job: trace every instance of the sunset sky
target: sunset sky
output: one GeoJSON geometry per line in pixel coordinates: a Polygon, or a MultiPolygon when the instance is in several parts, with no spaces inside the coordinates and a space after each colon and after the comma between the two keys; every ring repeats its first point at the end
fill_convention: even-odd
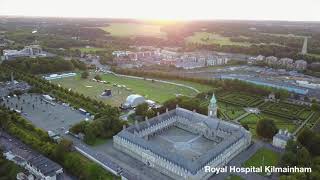
{"type": "Polygon", "coordinates": [[[255,20],[283,20],[306,21],[320,21],[320,0],[22,0],[0,0],[0,15],[44,16],[65,17],[96,17],[119,18],[159,19],[170,20],[217,19],[232,19],[255,20]]]}

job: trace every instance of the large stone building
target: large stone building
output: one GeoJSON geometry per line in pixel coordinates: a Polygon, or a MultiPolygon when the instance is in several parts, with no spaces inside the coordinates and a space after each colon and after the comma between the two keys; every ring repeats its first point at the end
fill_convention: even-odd
{"type": "Polygon", "coordinates": [[[174,179],[187,179],[194,180],[207,179],[214,174],[205,171],[205,166],[216,167],[221,167],[227,164],[233,158],[248,147],[251,143],[251,133],[240,126],[221,120],[216,117],[217,107],[214,95],[208,108],[208,116],[204,115],[178,107],[175,109],[166,112],[151,119],[147,119],[141,123],[136,122],[136,124],[124,129],[115,136],[113,138],[114,147],[127,154],[141,161],[147,165],[165,174],[174,179]]]}
{"type": "Polygon", "coordinates": [[[20,50],[3,50],[3,51],[4,60],[9,60],[21,57],[38,57],[38,56],[42,57],[47,55],[42,52],[42,48],[38,45],[32,45],[28,46],[25,46],[24,49],[20,50]]]}

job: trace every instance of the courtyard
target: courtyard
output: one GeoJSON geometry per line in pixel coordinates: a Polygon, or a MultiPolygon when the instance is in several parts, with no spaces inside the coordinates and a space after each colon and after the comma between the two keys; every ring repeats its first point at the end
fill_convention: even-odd
{"type": "Polygon", "coordinates": [[[158,146],[162,149],[166,149],[170,152],[174,152],[183,156],[188,159],[193,160],[195,160],[200,156],[205,153],[209,150],[215,147],[217,143],[206,138],[205,138],[201,135],[197,135],[179,128],[173,126],[156,136],[151,137],[148,141],[154,146],[158,146]]]}

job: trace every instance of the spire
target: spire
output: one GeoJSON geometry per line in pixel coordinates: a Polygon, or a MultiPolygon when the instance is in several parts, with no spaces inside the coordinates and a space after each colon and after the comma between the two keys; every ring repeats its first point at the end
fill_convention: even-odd
{"type": "Polygon", "coordinates": [[[217,101],[215,97],[215,96],[214,92],[210,101],[210,105],[212,106],[212,105],[217,103],[217,101]]]}
{"type": "Polygon", "coordinates": [[[208,116],[211,117],[217,117],[217,101],[215,97],[215,96],[214,92],[213,94],[208,107],[208,116]]]}

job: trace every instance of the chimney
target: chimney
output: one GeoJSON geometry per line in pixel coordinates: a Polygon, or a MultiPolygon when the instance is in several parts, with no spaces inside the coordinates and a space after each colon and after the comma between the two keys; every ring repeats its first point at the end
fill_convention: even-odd
{"type": "Polygon", "coordinates": [[[159,110],[157,113],[157,116],[161,115],[160,114],[159,110]]]}
{"type": "Polygon", "coordinates": [[[135,121],[135,126],[138,130],[139,126],[138,121],[136,119],[135,121]]]}
{"type": "Polygon", "coordinates": [[[193,112],[196,113],[196,109],[193,109],[193,112]]]}
{"type": "Polygon", "coordinates": [[[166,113],[168,113],[168,108],[166,108],[166,113]]]}
{"type": "Polygon", "coordinates": [[[176,108],[179,108],[179,106],[180,105],[176,104],[176,108]]]}
{"type": "Polygon", "coordinates": [[[124,131],[126,129],[126,125],[124,123],[123,128],[124,131]]]}

